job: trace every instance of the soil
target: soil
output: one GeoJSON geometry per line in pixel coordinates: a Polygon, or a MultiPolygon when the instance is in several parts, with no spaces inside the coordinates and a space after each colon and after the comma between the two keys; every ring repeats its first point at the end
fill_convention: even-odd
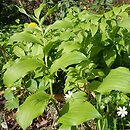
{"type": "MultiPolygon", "coordinates": [[[[32,125],[27,128],[27,130],[57,130],[58,128],[58,126],[56,122],[57,118],[58,118],[56,109],[55,108],[51,102],[48,105],[48,106],[43,114],[37,118],[33,120],[33,121],[32,125]]],[[[12,110],[8,110],[4,107],[5,101],[4,97],[2,95],[0,98],[0,125],[1,123],[0,128],[0,130],[22,130],[22,129],[18,124],[16,120],[16,115],[17,109],[12,110]]],[[[56,103],[58,108],[61,109],[64,104],[64,96],[62,95],[55,95],[56,103]]],[[[95,125],[93,121],[91,121],[86,125],[89,126],[90,126],[91,130],[97,130],[95,128],[95,125]]],[[[90,129],[87,128],[85,124],[81,124],[78,128],[78,130],[90,130],[90,129]]]]}

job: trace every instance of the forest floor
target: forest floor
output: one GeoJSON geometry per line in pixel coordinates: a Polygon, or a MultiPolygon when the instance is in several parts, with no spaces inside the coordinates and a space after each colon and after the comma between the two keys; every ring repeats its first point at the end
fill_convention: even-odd
{"type": "MultiPolygon", "coordinates": [[[[48,105],[48,106],[42,115],[38,116],[40,117],[34,119],[32,125],[27,128],[27,130],[57,130],[58,128],[58,126],[56,122],[58,118],[56,109],[55,109],[54,105],[50,102],[48,105]]],[[[11,110],[7,110],[5,107],[5,100],[3,96],[0,96],[0,125],[1,123],[0,128],[0,130],[22,130],[22,129],[18,124],[16,120],[16,115],[17,109],[11,110]]],[[[56,102],[59,109],[60,111],[63,105],[64,105],[64,101],[63,96],[60,95],[59,97],[59,95],[54,98],[56,98],[56,102]]],[[[78,127],[78,130],[90,130],[90,129],[89,129],[83,124],[78,127]]],[[[90,128],[91,126],[91,130],[95,130],[95,126],[94,122],[90,121],[89,124],[90,128]]]]}

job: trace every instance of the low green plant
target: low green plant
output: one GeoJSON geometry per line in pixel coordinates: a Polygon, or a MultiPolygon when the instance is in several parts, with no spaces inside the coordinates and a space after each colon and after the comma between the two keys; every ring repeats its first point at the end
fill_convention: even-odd
{"type": "MultiPolygon", "coordinates": [[[[4,93],[7,93],[8,89],[15,88],[14,92],[23,90],[27,92],[26,99],[20,106],[14,105],[18,110],[16,116],[17,121],[24,130],[32,123],[33,119],[42,114],[50,101],[55,104],[53,85],[60,81],[66,82],[61,88],[61,91],[64,86],[63,93],[65,94],[66,100],[64,105],[61,111],[57,110],[58,115],[57,124],[58,122],[57,129],[62,130],[78,129],[78,125],[86,122],[90,120],[94,120],[96,124],[96,129],[100,130],[126,128],[130,120],[126,117],[127,113],[121,118],[118,117],[117,112],[118,108],[124,106],[129,109],[129,96],[130,73],[128,68],[130,64],[129,55],[129,32],[130,28],[128,23],[130,22],[127,10],[130,5],[124,5],[120,7],[113,7],[111,11],[98,15],[87,10],[81,11],[75,7],[70,8],[66,17],[62,20],[58,20],[53,24],[46,27],[42,23],[48,15],[53,11],[55,7],[49,10],[47,14],[40,19],[40,14],[45,5],[41,3],[40,7],[34,10],[34,16],[27,14],[25,10],[21,7],[19,10],[38,23],[33,22],[24,24],[24,30],[19,33],[15,33],[9,40],[7,44],[11,48],[13,57],[12,59],[8,59],[8,61],[3,67],[3,83],[7,89],[4,93]],[[64,80],[57,74],[65,74],[64,80]]],[[[15,99],[12,95],[11,99],[15,99]]]]}

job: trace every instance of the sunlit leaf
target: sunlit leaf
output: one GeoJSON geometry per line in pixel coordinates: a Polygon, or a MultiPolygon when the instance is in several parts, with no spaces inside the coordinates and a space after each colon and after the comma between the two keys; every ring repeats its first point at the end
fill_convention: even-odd
{"type": "Polygon", "coordinates": [[[72,41],[68,41],[66,42],[62,42],[58,48],[58,51],[63,50],[63,53],[67,53],[73,51],[73,50],[77,50],[81,47],[80,46],[77,42],[72,41]]]}
{"type": "Polygon", "coordinates": [[[92,37],[95,35],[98,30],[98,25],[92,24],[90,29],[91,31],[92,37]]]}
{"type": "Polygon", "coordinates": [[[111,70],[111,71],[108,75],[103,81],[99,87],[98,87],[96,91],[102,94],[108,93],[112,91],[113,90],[121,91],[122,92],[126,93],[130,93],[130,73],[129,69],[128,69],[124,67],[118,67],[118,68],[111,70]]]}
{"type": "Polygon", "coordinates": [[[43,3],[41,4],[40,5],[37,9],[34,10],[35,17],[38,19],[39,19],[42,9],[47,5],[43,3]]]}
{"type": "Polygon", "coordinates": [[[87,101],[86,100],[85,94],[86,96],[86,94],[82,92],[78,92],[74,94],[73,93],[72,97],[69,102],[68,102],[64,105],[62,110],[61,112],[61,116],[58,120],[58,123],[61,123],[62,125],[69,126],[75,126],[80,124],[84,122],[85,121],[87,121],[94,118],[100,118],[101,116],[97,110],[96,110],[92,104],[87,101]]]}
{"type": "Polygon", "coordinates": [[[14,82],[20,78],[24,77],[29,71],[33,71],[35,69],[39,67],[42,67],[43,65],[42,61],[39,60],[35,58],[28,57],[24,58],[26,57],[23,58],[16,62],[10,67],[6,70],[4,74],[3,81],[6,86],[11,86],[14,82]]]}
{"type": "Polygon", "coordinates": [[[119,26],[127,29],[130,29],[130,24],[127,23],[130,23],[130,18],[126,18],[128,19],[125,19],[119,23],[119,26]]]}
{"type": "Polygon", "coordinates": [[[53,24],[49,26],[48,27],[45,31],[46,32],[52,29],[60,29],[61,30],[66,29],[70,27],[72,27],[73,24],[71,20],[67,19],[63,19],[65,20],[58,20],[53,24]]]}
{"type": "Polygon", "coordinates": [[[76,128],[69,126],[64,125],[60,126],[61,127],[57,130],[78,130],[76,128]]]}
{"type": "Polygon", "coordinates": [[[27,42],[37,43],[43,45],[40,39],[39,40],[36,36],[25,31],[20,33],[16,33],[10,38],[9,42],[13,43],[14,42],[24,42],[22,41],[27,42]]]}
{"type": "Polygon", "coordinates": [[[120,13],[121,9],[120,7],[113,7],[113,11],[115,15],[118,15],[120,13]]]}
{"type": "Polygon", "coordinates": [[[25,129],[32,123],[33,119],[39,116],[43,113],[46,106],[49,100],[49,95],[45,94],[47,93],[40,92],[38,92],[28,97],[25,101],[19,108],[17,113],[16,114],[16,119],[19,124],[23,129],[23,130],[27,130],[25,129]]]}
{"type": "Polygon", "coordinates": [[[59,59],[55,60],[50,69],[50,72],[51,74],[57,71],[58,69],[67,67],[69,65],[80,63],[81,61],[86,60],[86,56],[82,53],[77,51],[73,51],[73,52],[66,53],[62,55],[59,59]]]}
{"type": "Polygon", "coordinates": [[[17,46],[15,46],[13,50],[14,53],[19,57],[25,56],[25,53],[23,49],[17,46]]]}

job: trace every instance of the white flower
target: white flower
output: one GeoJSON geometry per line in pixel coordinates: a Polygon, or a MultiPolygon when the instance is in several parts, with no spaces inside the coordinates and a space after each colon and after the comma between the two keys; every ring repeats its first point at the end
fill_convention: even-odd
{"type": "Polygon", "coordinates": [[[130,58],[130,56],[127,57],[130,58]]]}
{"type": "Polygon", "coordinates": [[[73,94],[72,91],[68,91],[68,94],[65,94],[65,99],[67,100],[72,97],[73,94]]]}
{"type": "Polygon", "coordinates": [[[120,106],[117,108],[118,112],[117,113],[119,117],[120,115],[122,119],[124,117],[128,114],[127,109],[124,105],[122,109],[120,106]]]}

